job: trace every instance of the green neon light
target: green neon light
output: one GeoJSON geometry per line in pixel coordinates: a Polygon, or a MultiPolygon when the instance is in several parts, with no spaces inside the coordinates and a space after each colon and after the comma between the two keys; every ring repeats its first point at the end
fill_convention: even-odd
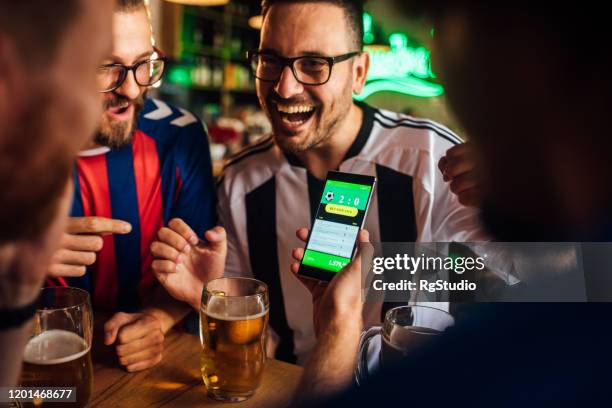
{"type": "Polygon", "coordinates": [[[381,79],[366,83],[361,93],[354,95],[354,100],[362,101],[374,94],[380,92],[391,92],[415,96],[418,97],[429,98],[439,96],[443,94],[444,90],[441,85],[433,83],[414,77],[409,77],[404,79],[381,79]]]}
{"type": "MultiPolygon", "coordinates": [[[[405,33],[396,32],[389,35],[389,47],[371,46],[364,47],[370,57],[370,67],[366,80],[366,84],[361,94],[354,95],[354,99],[361,101],[376,93],[385,91],[404,94],[426,98],[439,96],[444,93],[444,88],[431,80],[436,78],[431,66],[430,50],[422,46],[412,47],[408,46],[409,38],[405,33]]],[[[368,19],[367,28],[372,26],[371,16],[364,15],[364,26],[368,19]]],[[[433,27],[429,34],[434,35],[433,27]]]]}
{"type": "Polygon", "coordinates": [[[402,47],[389,50],[382,50],[375,48],[370,49],[366,48],[370,56],[370,63],[371,67],[366,80],[371,80],[387,78],[404,78],[408,76],[415,76],[422,79],[435,78],[431,69],[430,54],[429,50],[423,47],[412,48],[408,47],[402,47]]]}
{"type": "Polygon", "coordinates": [[[363,40],[365,44],[370,44],[374,42],[375,37],[372,31],[373,27],[373,21],[372,17],[369,13],[365,12],[363,15],[364,35],[363,40]]]}
{"type": "Polygon", "coordinates": [[[389,36],[389,43],[391,47],[393,50],[398,49],[406,49],[407,47],[408,42],[408,38],[405,34],[401,33],[394,33],[389,36]]]}
{"type": "Polygon", "coordinates": [[[168,81],[174,84],[180,85],[188,87],[192,85],[191,76],[188,68],[183,66],[173,66],[170,70],[168,74],[168,81]]]}
{"type": "Polygon", "coordinates": [[[372,17],[369,13],[365,12],[364,11],[363,16],[364,32],[372,32],[372,25],[373,21],[372,17]]]}

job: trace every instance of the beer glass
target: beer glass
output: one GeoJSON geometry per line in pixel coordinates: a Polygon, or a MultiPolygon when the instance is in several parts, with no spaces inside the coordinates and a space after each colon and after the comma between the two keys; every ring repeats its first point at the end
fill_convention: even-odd
{"type": "Polygon", "coordinates": [[[91,359],[91,345],[93,329],[93,316],[88,292],[77,288],[67,287],[42,288],[34,322],[33,336],[29,339],[24,352],[24,360],[21,377],[21,385],[25,387],[35,387],[39,388],[58,387],[64,388],[75,387],[76,403],[35,401],[34,406],[54,407],[87,406],[93,387],[93,371],[91,359]]]}
{"type": "Polygon", "coordinates": [[[203,291],[200,314],[201,366],[202,376],[210,397],[218,400],[236,402],[245,400],[254,394],[261,380],[265,362],[265,340],[268,317],[269,305],[267,285],[257,280],[248,278],[220,278],[208,282],[203,291]]]}
{"type": "Polygon", "coordinates": [[[359,345],[358,362],[355,372],[355,377],[357,384],[361,385],[366,382],[369,376],[369,365],[384,367],[396,363],[412,351],[425,343],[435,336],[454,324],[454,318],[445,311],[432,307],[415,305],[411,306],[394,307],[387,312],[382,326],[373,326],[363,333],[359,345]],[[371,354],[370,350],[370,343],[375,336],[380,336],[380,349],[371,354]]]}

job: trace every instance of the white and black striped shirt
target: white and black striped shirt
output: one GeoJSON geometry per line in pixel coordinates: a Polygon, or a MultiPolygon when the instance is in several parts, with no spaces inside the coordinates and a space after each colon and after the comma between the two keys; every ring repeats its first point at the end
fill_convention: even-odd
{"type": "MultiPolygon", "coordinates": [[[[270,324],[281,339],[276,358],[302,362],[315,345],[315,339],[313,328],[311,295],[290,270],[292,248],[303,246],[294,233],[300,227],[309,227],[324,187],[324,180],[319,180],[312,176],[294,155],[283,153],[270,136],[237,154],[227,165],[219,181],[218,196],[218,211],[220,222],[228,231],[228,253],[226,267],[226,274],[253,276],[268,283],[270,293],[270,324]]],[[[360,103],[364,113],[363,123],[358,135],[339,167],[339,171],[377,176],[376,194],[372,198],[365,226],[372,242],[451,242],[479,241],[487,239],[478,222],[476,211],[461,205],[437,169],[437,163],[449,148],[462,141],[448,129],[434,122],[376,109],[360,103]]]]}

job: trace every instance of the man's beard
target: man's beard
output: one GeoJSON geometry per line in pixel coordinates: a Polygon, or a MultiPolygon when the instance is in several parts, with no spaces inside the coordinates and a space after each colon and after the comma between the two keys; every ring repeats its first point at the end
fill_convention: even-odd
{"type": "Polygon", "coordinates": [[[104,101],[104,111],[110,108],[123,105],[127,102],[134,107],[133,115],[130,120],[122,121],[112,121],[104,117],[102,123],[95,136],[95,140],[96,144],[114,149],[118,149],[130,143],[137,125],[137,117],[144,107],[146,92],[134,100],[130,100],[122,95],[118,94],[113,94],[113,99],[104,101]]]}
{"type": "MultiPolygon", "coordinates": [[[[278,131],[274,130],[274,137],[277,144],[283,152],[291,154],[296,154],[304,152],[326,144],[332,138],[350,110],[351,99],[347,106],[340,106],[340,100],[337,100],[328,105],[328,109],[324,109],[323,105],[319,103],[312,103],[317,107],[312,120],[315,122],[310,131],[299,140],[295,140],[291,136],[280,135],[278,131]]],[[[276,109],[273,100],[287,104],[310,102],[304,98],[297,98],[283,99],[273,91],[268,97],[266,103],[269,109],[276,109]]]]}

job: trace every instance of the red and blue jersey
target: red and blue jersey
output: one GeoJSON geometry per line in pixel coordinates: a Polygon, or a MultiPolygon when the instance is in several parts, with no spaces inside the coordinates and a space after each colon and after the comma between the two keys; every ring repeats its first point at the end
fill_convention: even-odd
{"type": "Polygon", "coordinates": [[[99,149],[81,155],[76,163],[74,174],[75,193],[71,216],[100,216],[128,221],[132,226],[131,234],[104,236],[104,247],[98,254],[96,263],[89,267],[85,276],[78,278],[68,278],[68,284],[86,289],[91,293],[94,306],[104,309],[130,311],[137,310],[149,295],[156,281],[151,269],[152,258],[150,247],[159,229],[175,217],[181,218],[200,235],[214,224],[214,188],[207,134],[200,120],[190,112],[155,99],[148,99],[138,119],[137,129],[134,133],[132,143],[120,149],[99,149]]]}

